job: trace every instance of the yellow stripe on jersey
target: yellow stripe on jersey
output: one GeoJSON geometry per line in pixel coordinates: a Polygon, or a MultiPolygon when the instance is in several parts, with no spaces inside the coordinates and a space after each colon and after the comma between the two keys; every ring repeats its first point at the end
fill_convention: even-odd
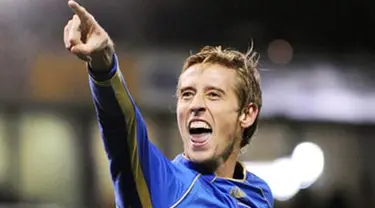
{"type": "Polygon", "coordinates": [[[95,81],[94,82],[99,85],[104,86],[112,86],[117,100],[123,114],[126,119],[126,122],[128,129],[127,141],[129,149],[128,153],[130,158],[131,169],[139,198],[143,207],[148,208],[152,208],[152,205],[148,187],[145,180],[140,162],[138,150],[137,137],[137,127],[136,120],[135,107],[132,102],[129,94],[122,82],[122,77],[121,73],[119,69],[117,69],[116,74],[109,80],[101,82],[95,81]]]}

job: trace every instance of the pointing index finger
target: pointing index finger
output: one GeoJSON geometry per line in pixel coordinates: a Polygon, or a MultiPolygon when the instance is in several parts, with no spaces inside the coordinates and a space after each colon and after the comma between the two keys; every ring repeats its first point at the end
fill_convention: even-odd
{"type": "Polygon", "coordinates": [[[78,3],[73,0],[69,0],[68,3],[69,7],[72,9],[75,14],[77,14],[81,21],[81,22],[85,22],[89,20],[90,20],[90,16],[91,16],[84,7],[80,6],[78,3]]]}

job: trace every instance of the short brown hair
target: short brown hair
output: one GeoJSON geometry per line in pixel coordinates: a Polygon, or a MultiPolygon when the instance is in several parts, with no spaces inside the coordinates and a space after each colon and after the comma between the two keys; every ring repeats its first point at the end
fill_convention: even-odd
{"type": "MultiPolygon", "coordinates": [[[[212,63],[221,65],[236,70],[238,79],[238,84],[236,88],[236,92],[239,102],[239,112],[242,113],[246,106],[253,103],[258,109],[258,113],[260,110],[262,105],[262,94],[260,86],[260,76],[257,68],[258,66],[259,55],[254,51],[252,46],[246,53],[242,53],[236,50],[230,49],[224,49],[220,46],[204,46],[199,52],[188,57],[185,62],[183,67],[183,71],[195,64],[206,63],[212,63]]],[[[258,123],[258,114],[254,123],[254,124],[245,129],[240,147],[243,147],[250,143],[252,137],[257,129],[258,123]]]]}

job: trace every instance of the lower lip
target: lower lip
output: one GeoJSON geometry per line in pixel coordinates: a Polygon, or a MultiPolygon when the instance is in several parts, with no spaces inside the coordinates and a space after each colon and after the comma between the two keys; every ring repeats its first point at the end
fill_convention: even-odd
{"type": "Polygon", "coordinates": [[[191,142],[193,147],[197,148],[201,148],[208,144],[209,139],[210,141],[211,134],[205,134],[203,135],[190,135],[190,142],[191,142]],[[196,142],[193,140],[202,140],[202,139],[205,141],[200,142],[196,142]]]}

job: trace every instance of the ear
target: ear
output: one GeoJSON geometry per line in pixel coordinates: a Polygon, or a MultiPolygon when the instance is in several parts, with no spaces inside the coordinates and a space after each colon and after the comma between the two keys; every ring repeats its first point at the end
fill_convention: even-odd
{"type": "Polygon", "coordinates": [[[252,104],[247,105],[243,110],[240,116],[239,115],[239,120],[241,127],[245,129],[246,128],[250,127],[255,121],[257,117],[259,111],[257,106],[251,103],[252,104]]]}

